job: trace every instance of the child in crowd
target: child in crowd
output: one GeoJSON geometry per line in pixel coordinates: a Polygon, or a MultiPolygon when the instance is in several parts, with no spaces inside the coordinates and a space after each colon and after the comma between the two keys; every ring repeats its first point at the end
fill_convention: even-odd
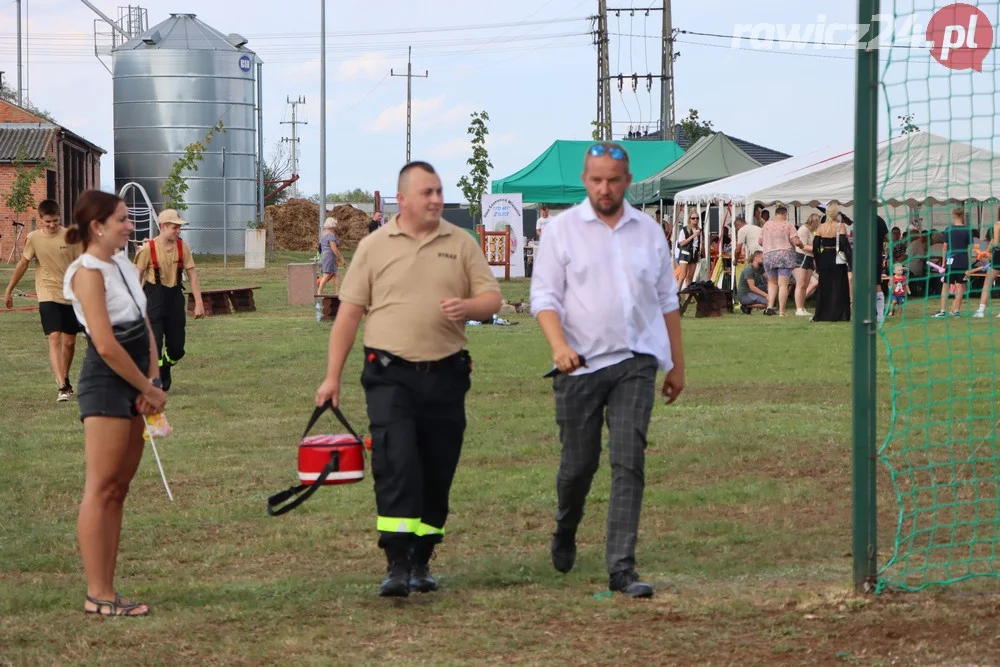
{"type": "Polygon", "coordinates": [[[891,281],[891,300],[889,312],[889,316],[896,314],[897,306],[901,315],[906,296],[910,294],[910,290],[902,263],[895,263],[893,274],[891,281]]]}

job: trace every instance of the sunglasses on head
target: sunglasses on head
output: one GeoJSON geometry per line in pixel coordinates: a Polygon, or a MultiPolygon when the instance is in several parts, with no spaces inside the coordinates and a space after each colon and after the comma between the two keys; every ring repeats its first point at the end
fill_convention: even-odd
{"type": "Polygon", "coordinates": [[[595,144],[587,151],[591,156],[598,157],[607,155],[616,160],[622,160],[625,154],[623,149],[616,146],[608,147],[602,144],[595,144]]]}

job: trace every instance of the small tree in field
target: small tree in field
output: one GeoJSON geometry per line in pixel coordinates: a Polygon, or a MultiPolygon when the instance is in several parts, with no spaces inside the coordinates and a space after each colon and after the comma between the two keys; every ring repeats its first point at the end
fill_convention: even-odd
{"type": "Polygon", "coordinates": [[[19,222],[20,215],[35,207],[36,203],[31,189],[35,181],[43,175],[52,164],[51,158],[47,158],[31,166],[26,165],[27,153],[23,145],[18,148],[13,162],[15,170],[14,180],[5,198],[5,205],[15,213],[15,221],[19,222]]]}
{"type": "Polygon", "coordinates": [[[217,132],[226,132],[221,117],[201,140],[193,142],[186,147],[183,155],[175,161],[167,177],[161,185],[160,190],[164,209],[173,209],[180,211],[187,209],[184,197],[189,188],[184,172],[190,171],[198,171],[198,165],[203,159],[203,155],[217,132]]]}
{"type": "Polygon", "coordinates": [[[486,111],[471,113],[472,120],[467,131],[471,137],[472,155],[466,162],[470,167],[470,173],[459,180],[457,185],[462,191],[469,204],[470,214],[474,222],[478,222],[481,212],[481,200],[489,185],[490,170],[493,166],[489,159],[485,143],[489,132],[486,122],[490,119],[486,111]]]}
{"type": "Polygon", "coordinates": [[[701,120],[697,109],[689,109],[689,116],[680,121],[681,130],[685,140],[692,144],[702,137],[711,135],[715,133],[711,121],[701,120]]]}

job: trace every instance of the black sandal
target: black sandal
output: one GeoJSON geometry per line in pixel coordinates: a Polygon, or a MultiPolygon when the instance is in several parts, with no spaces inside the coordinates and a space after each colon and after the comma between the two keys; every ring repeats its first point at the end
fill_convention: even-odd
{"type": "Polygon", "coordinates": [[[116,592],[114,601],[99,600],[87,595],[85,599],[98,607],[93,610],[89,610],[85,609],[85,613],[102,616],[119,617],[139,617],[147,615],[149,612],[148,606],[141,603],[134,602],[123,604],[121,596],[116,592]],[[130,613],[142,606],[146,606],[146,611],[141,613],[130,613]],[[102,613],[103,608],[109,608],[109,613],[102,613]]]}

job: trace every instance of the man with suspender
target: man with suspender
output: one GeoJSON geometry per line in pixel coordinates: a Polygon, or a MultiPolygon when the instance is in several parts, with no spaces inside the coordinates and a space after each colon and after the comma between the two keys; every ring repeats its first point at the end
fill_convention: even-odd
{"type": "Polygon", "coordinates": [[[197,269],[192,256],[179,237],[182,226],[187,224],[174,209],[165,209],[158,217],[160,232],[156,238],[147,242],[136,255],[135,260],[148,302],[147,310],[159,356],[160,373],[164,391],[169,391],[171,384],[171,369],[184,355],[186,312],[186,301],[183,288],[183,273],[187,273],[195,299],[194,317],[199,319],[205,315],[197,269]]]}

